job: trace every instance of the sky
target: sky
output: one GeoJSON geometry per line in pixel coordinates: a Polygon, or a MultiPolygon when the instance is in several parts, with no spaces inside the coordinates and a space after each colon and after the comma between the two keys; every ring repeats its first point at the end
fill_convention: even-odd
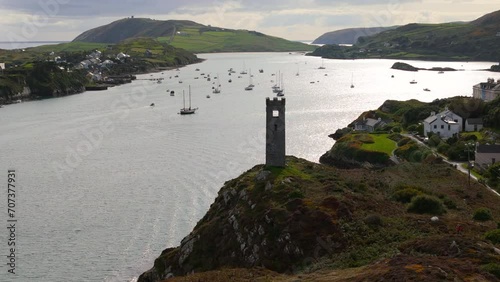
{"type": "Polygon", "coordinates": [[[255,30],[270,35],[292,40],[314,40],[325,32],[354,27],[368,27],[402,25],[410,23],[436,23],[473,20],[483,15],[500,9],[500,2],[489,0],[279,0],[106,0],[0,0],[0,41],[12,42],[27,41],[70,41],[86,30],[110,23],[116,20],[132,16],[163,20],[175,19],[191,20],[202,24],[235,29],[255,30]]]}

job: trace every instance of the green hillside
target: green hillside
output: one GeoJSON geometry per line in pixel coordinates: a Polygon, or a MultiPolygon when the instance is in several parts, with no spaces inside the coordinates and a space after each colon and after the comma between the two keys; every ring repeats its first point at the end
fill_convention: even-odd
{"type": "Polygon", "coordinates": [[[343,29],[325,33],[313,41],[313,44],[355,44],[359,37],[365,36],[369,36],[377,34],[384,31],[396,28],[398,26],[394,26],[390,27],[383,27],[361,28],[353,28],[343,29]]]}
{"type": "Polygon", "coordinates": [[[440,60],[469,60],[496,61],[500,60],[500,36],[496,36],[500,29],[500,11],[496,11],[471,22],[463,23],[421,24],[413,23],[372,36],[360,37],[355,45],[351,48],[342,49],[325,46],[313,55],[331,58],[386,58],[440,60]]]}
{"type": "MultiPolygon", "coordinates": [[[[174,36],[170,42],[173,46],[195,52],[238,52],[293,51],[306,51],[315,50],[314,46],[307,45],[302,43],[290,41],[280,38],[270,36],[257,32],[244,30],[212,29],[208,31],[201,32],[196,28],[183,28],[180,35],[174,36]]],[[[162,37],[158,39],[169,43],[170,37],[162,37]]]]}
{"type": "Polygon", "coordinates": [[[112,43],[117,43],[130,38],[145,37],[156,38],[161,42],[196,53],[207,52],[268,52],[291,51],[313,51],[316,47],[298,42],[289,41],[284,39],[270,36],[254,31],[242,30],[234,30],[230,29],[206,26],[190,21],[158,21],[149,19],[127,18],[84,32],[72,41],[77,42],[112,43]]]}

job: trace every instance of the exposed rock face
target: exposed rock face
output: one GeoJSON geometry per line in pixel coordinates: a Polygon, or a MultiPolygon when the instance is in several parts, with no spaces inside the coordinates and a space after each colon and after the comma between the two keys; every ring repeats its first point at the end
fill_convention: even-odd
{"type": "MultiPolygon", "coordinates": [[[[305,179],[296,175],[284,177],[283,172],[278,173],[272,169],[267,171],[261,166],[257,166],[240,177],[226,183],[205,216],[188,236],[183,239],[179,247],[166,249],[155,262],[154,267],[139,277],[139,282],[160,281],[169,277],[212,270],[222,267],[251,267],[260,266],[279,272],[291,272],[302,267],[305,258],[314,258],[320,253],[324,253],[325,243],[330,250],[343,248],[345,239],[341,235],[332,238],[332,234],[340,234],[339,226],[335,223],[341,217],[349,220],[352,214],[352,206],[341,202],[333,197],[312,204],[298,187],[305,187],[305,179]]],[[[298,163],[302,161],[294,158],[288,158],[288,163],[298,163]]]]}

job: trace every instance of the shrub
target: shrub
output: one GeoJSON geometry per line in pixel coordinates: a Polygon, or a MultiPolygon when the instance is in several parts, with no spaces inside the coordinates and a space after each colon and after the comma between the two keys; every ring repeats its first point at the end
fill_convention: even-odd
{"type": "Polygon", "coordinates": [[[395,133],[400,133],[402,130],[400,127],[396,126],[394,127],[393,127],[391,131],[395,133]]]}
{"type": "Polygon", "coordinates": [[[499,265],[496,263],[491,263],[481,266],[481,270],[488,272],[492,274],[498,278],[500,278],[500,265],[499,265]]]}
{"type": "Polygon", "coordinates": [[[483,208],[478,208],[474,213],[473,218],[474,220],[483,221],[487,221],[492,219],[492,215],[490,210],[487,208],[481,207],[483,208]]]}
{"type": "Polygon", "coordinates": [[[415,143],[412,139],[408,137],[405,137],[401,139],[397,142],[398,147],[404,146],[405,145],[411,142],[415,143]]]}
{"type": "Polygon", "coordinates": [[[421,214],[425,214],[440,215],[444,213],[445,211],[444,207],[441,201],[437,198],[432,196],[426,195],[419,195],[412,198],[411,202],[408,206],[407,211],[409,212],[421,214]]]}
{"type": "Polygon", "coordinates": [[[485,239],[489,240],[490,241],[495,244],[500,243],[500,229],[495,229],[490,231],[489,231],[485,233],[485,239]]]}
{"type": "Polygon", "coordinates": [[[395,192],[392,196],[393,199],[400,202],[405,203],[410,203],[413,197],[417,196],[422,194],[422,192],[414,188],[406,188],[395,192]]]}
{"type": "Polygon", "coordinates": [[[391,133],[387,138],[392,140],[396,142],[398,142],[403,139],[408,137],[403,137],[401,134],[397,133],[391,133]]]}
{"type": "Polygon", "coordinates": [[[365,224],[366,224],[371,227],[378,227],[383,225],[383,224],[382,220],[380,216],[376,214],[371,214],[367,216],[364,219],[365,224]]]}
{"type": "Polygon", "coordinates": [[[457,206],[455,202],[449,198],[448,197],[444,197],[442,200],[445,206],[449,209],[457,209],[457,206]]]}
{"type": "Polygon", "coordinates": [[[441,142],[437,147],[437,151],[442,154],[444,154],[449,150],[450,146],[450,145],[444,142],[441,142]]]}
{"type": "Polygon", "coordinates": [[[428,142],[429,146],[433,147],[437,147],[442,141],[440,137],[436,134],[432,134],[434,135],[430,136],[428,142]]]}
{"type": "Polygon", "coordinates": [[[412,124],[407,127],[407,131],[412,132],[417,131],[418,129],[418,125],[416,124],[412,124]]]}

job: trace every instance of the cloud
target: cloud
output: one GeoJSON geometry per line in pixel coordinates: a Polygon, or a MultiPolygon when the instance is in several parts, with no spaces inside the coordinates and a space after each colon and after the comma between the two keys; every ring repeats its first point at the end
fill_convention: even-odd
{"type": "Polygon", "coordinates": [[[0,19],[0,34],[13,33],[22,33],[24,27],[35,21],[43,23],[37,25],[38,33],[30,40],[57,40],[54,36],[67,36],[58,40],[70,40],[82,32],[95,27],[106,24],[118,19],[131,16],[152,18],[161,20],[174,19],[185,19],[221,27],[257,30],[275,36],[291,39],[313,39],[325,32],[352,27],[366,27],[399,25],[414,22],[443,22],[472,20],[491,11],[491,0],[300,0],[186,0],[180,1],[166,0],[0,0],[0,10],[3,15],[0,19]]]}

